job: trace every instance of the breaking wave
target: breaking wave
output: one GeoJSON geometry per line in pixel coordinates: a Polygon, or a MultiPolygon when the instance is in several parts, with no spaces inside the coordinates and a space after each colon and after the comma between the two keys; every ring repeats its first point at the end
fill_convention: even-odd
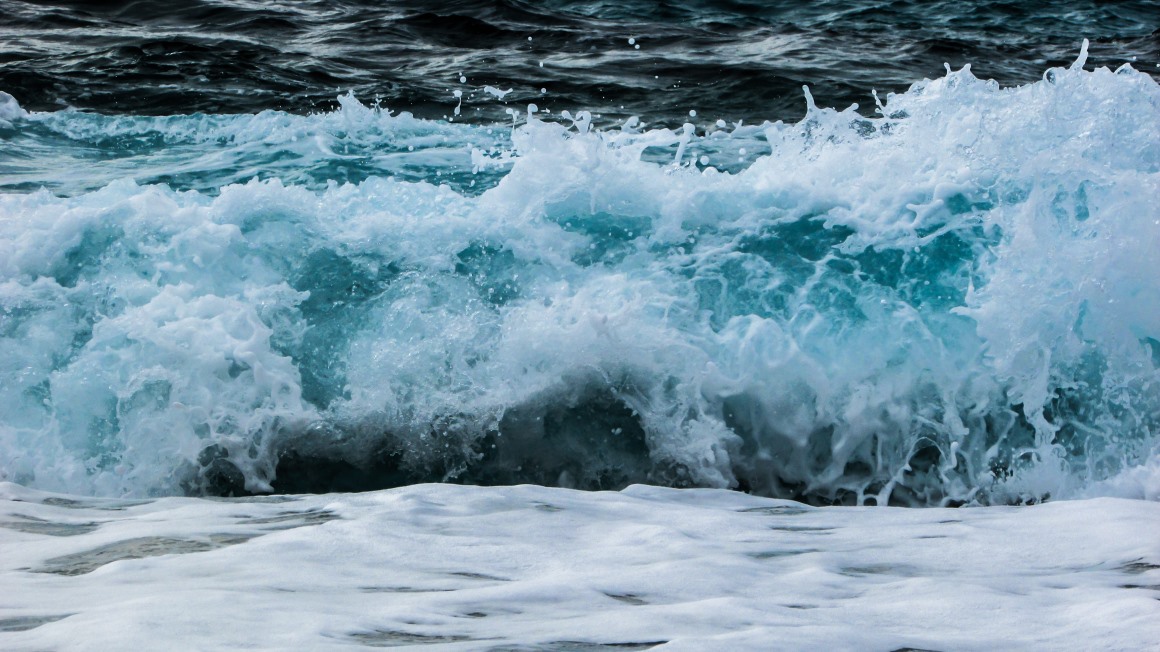
{"type": "Polygon", "coordinates": [[[751,126],[695,117],[681,130],[649,128],[636,121],[598,131],[587,114],[551,115],[533,106],[512,125],[479,126],[428,121],[365,106],[348,94],[334,113],[116,117],[73,111],[30,113],[1,97],[0,224],[0,478],[50,490],[108,495],[352,490],[422,482],[521,483],[612,490],[634,482],[735,488],[820,503],[941,504],[1020,502],[1130,486],[1156,466],[1160,413],[1160,86],[1131,67],[1084,71],[1084,55],[1069,68],[1049,69],[1039,82],[1006,89],[961,69],[883,98],[874,111],[809,107],[802,121],[751,126]]]}

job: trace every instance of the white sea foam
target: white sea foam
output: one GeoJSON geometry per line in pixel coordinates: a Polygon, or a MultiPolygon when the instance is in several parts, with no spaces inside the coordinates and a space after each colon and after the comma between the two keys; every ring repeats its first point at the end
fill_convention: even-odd
{"type": "MultiPolygon", "coordinates": [[[[527,116],[503,154],[479,143],[488,130],[391,116],[347,98],[341,111],[321,116],[180,117],[115,120],[73,112],[14,115],[15,125],[39,124],[74,138],[179,138],[207,170],[226,132],[259,170],[307,133],[331,160],[429,139],[445,157],[422,152],[423,181],[371,177],[357,184],[296,185],[294,175],[195,192],[119,179],[98,190],[64,198],[45,191],[0,197],[0,477],[41,488],[79,493],[148,495],[196,489],[210,450],[228,460],[248,491],[266,491],[289,450],[371,467],[389,456],[420,477],[525,480],[594,487],[642,481],[722,487],[743,483],[766,494],[828,500],[925,503],[1035,499],[1093,491],[1154,455],[1160,408],[1155,392],[1160,342],[1160,283],[1154,256],[1160,245],[1160,88],[1133,69],[1084,71],[1081,64],[1008,90],[959,70],[886,98],[877,117],[810,106],[804,121],[720,131],[594,130],[585,111],[568,127],[527,116]],[[511,170],[478,196],[440,183],[443,175],[485,168],[489,160],[511,170]],[[701,156],[731,158],[747,150],[762,156],[728,172],[693,165],[701,156]],[[247,150],[271,138],[278,147],[247,150]]],[[[165,168],[168,146],[143,166],[165,168]]]]}
{"type": "Polygon", "coordinates": [[[9,123],[14,120],[27,117],[28,113],[22,108],[14,97],[8,93],[4,92],[0,92],[0,120],[9,123]]]}
{"type": "Polygon", "coordinates": [[[0,483],[0,584],[7,590],[0,608],[0,646],[7,650],[203,649],[320,650],[420,645],[429,650],[801,650],[989,650],[1007,648],[1144,650],[1160,638],[1160,547],[1154,534],[1160,503],[1103,498],[1033,506],[919,510],[811,507],[720,490],[683,490],[633,486],[622,492],[581,492],[530,486],[498,488],[422,485],[381,492],[241,501],[170,498],[138,503],[46,494],[0,483]]]}

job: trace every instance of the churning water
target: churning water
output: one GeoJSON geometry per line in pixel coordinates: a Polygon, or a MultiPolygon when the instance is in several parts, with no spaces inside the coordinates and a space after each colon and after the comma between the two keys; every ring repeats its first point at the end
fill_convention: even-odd
{"type": "Polygon", "coordinates": [[[252,3],[235,0],[152,14],[142,3],[9,3],[0,8],[6,48],[0,71],[0,283],[0,478],[47,490],[106,495],[354,490],[436,481],[615,489],[634,483],[734,488],[815,502],[922,504],[1016,502],[1102,491],[1155,468],[1160,429],[1160,153],[1159,13],[1151,2],[1040,8],[1036,3],[784,3],[451,3],[433,13],[418,3],[252,3]]]}

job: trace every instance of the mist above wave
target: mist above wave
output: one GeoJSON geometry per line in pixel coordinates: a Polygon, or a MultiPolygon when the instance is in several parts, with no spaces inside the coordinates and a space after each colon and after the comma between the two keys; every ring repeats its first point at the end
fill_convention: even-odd
{"type": "Polygon", "coordinates": [[[339,112],[309,118],[275,114],[124,119],[117,133],[107,118],[75,113],[0,115],[10,133],[32,128],[156,142],[149,156],[232,156],[212,134],[235,130],[232,143],[277,142],[263,157],[300,134],[341,134],[362,157],[423,155],[419,179],[363,176],[354,184],[296,185],[303,177],[224,185],[211,194],[123,180],[68,198],[44,191],[0,197],[0,476],[33,486],[86,493],[129,494],[371,488],[428,480],[618,488],[633,482],[728,487],[817,501],[923,504],[1028,500],[1086,491],[1154,457],[1159,410],[1160,290],[1153,253],[1160,243],[1156,197],[1160,195],[1160,92],[1155,81],[1129,67],[1083,71],[1083,57],[1069,69],[1050,69],[1039,82],[1006,90],[963,69],[884,98],[875,117],[809,105],[803,121],[741,128],[693,122],[685,129],[591,129],[588,114],[557,124],[530,110],[505,148],[480,148],[486,130],[386,115],[349,100],[339,112]],[[441,177],[464,162],[494,178],[478,190],[441,177]],[[446,161],[402,145],[436,138],[446,161]]]}

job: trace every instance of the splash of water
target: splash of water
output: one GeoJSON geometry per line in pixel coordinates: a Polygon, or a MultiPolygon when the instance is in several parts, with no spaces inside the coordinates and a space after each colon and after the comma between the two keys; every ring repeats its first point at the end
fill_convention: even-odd
{"type": "Polygon", "coordinates": [[[887,97],[873,117],[810,105],[803,121],[724,129],[711,122],[686,128],[594,130],[583,111],[568,127],[530,112],[514,130],[430,122],[369,108],[348,96],[339,112],[303,117],[280,114],[114,118],[70,111],[27,114],[5,98],[0,129],[26,167],[4,174],[10,189],[50,168],[66,171],[44,179],[71,197],[45,191],[0,195],[0,477],[41,488],[102,495],[363,488],[429,480],[616,488],[632,482],[728,487],[816,501],[934,504],[1028,500],[1093,491],[1155,458],[1160,407],[1160,282],[1153,253],[1160,248],[1160,88],[1131,67],[1085,71],[1081,60],[1024,87],[1001,88],[962,69],[887,97]],[[155,184],[177,162],[191,172],[155,184]]]}

